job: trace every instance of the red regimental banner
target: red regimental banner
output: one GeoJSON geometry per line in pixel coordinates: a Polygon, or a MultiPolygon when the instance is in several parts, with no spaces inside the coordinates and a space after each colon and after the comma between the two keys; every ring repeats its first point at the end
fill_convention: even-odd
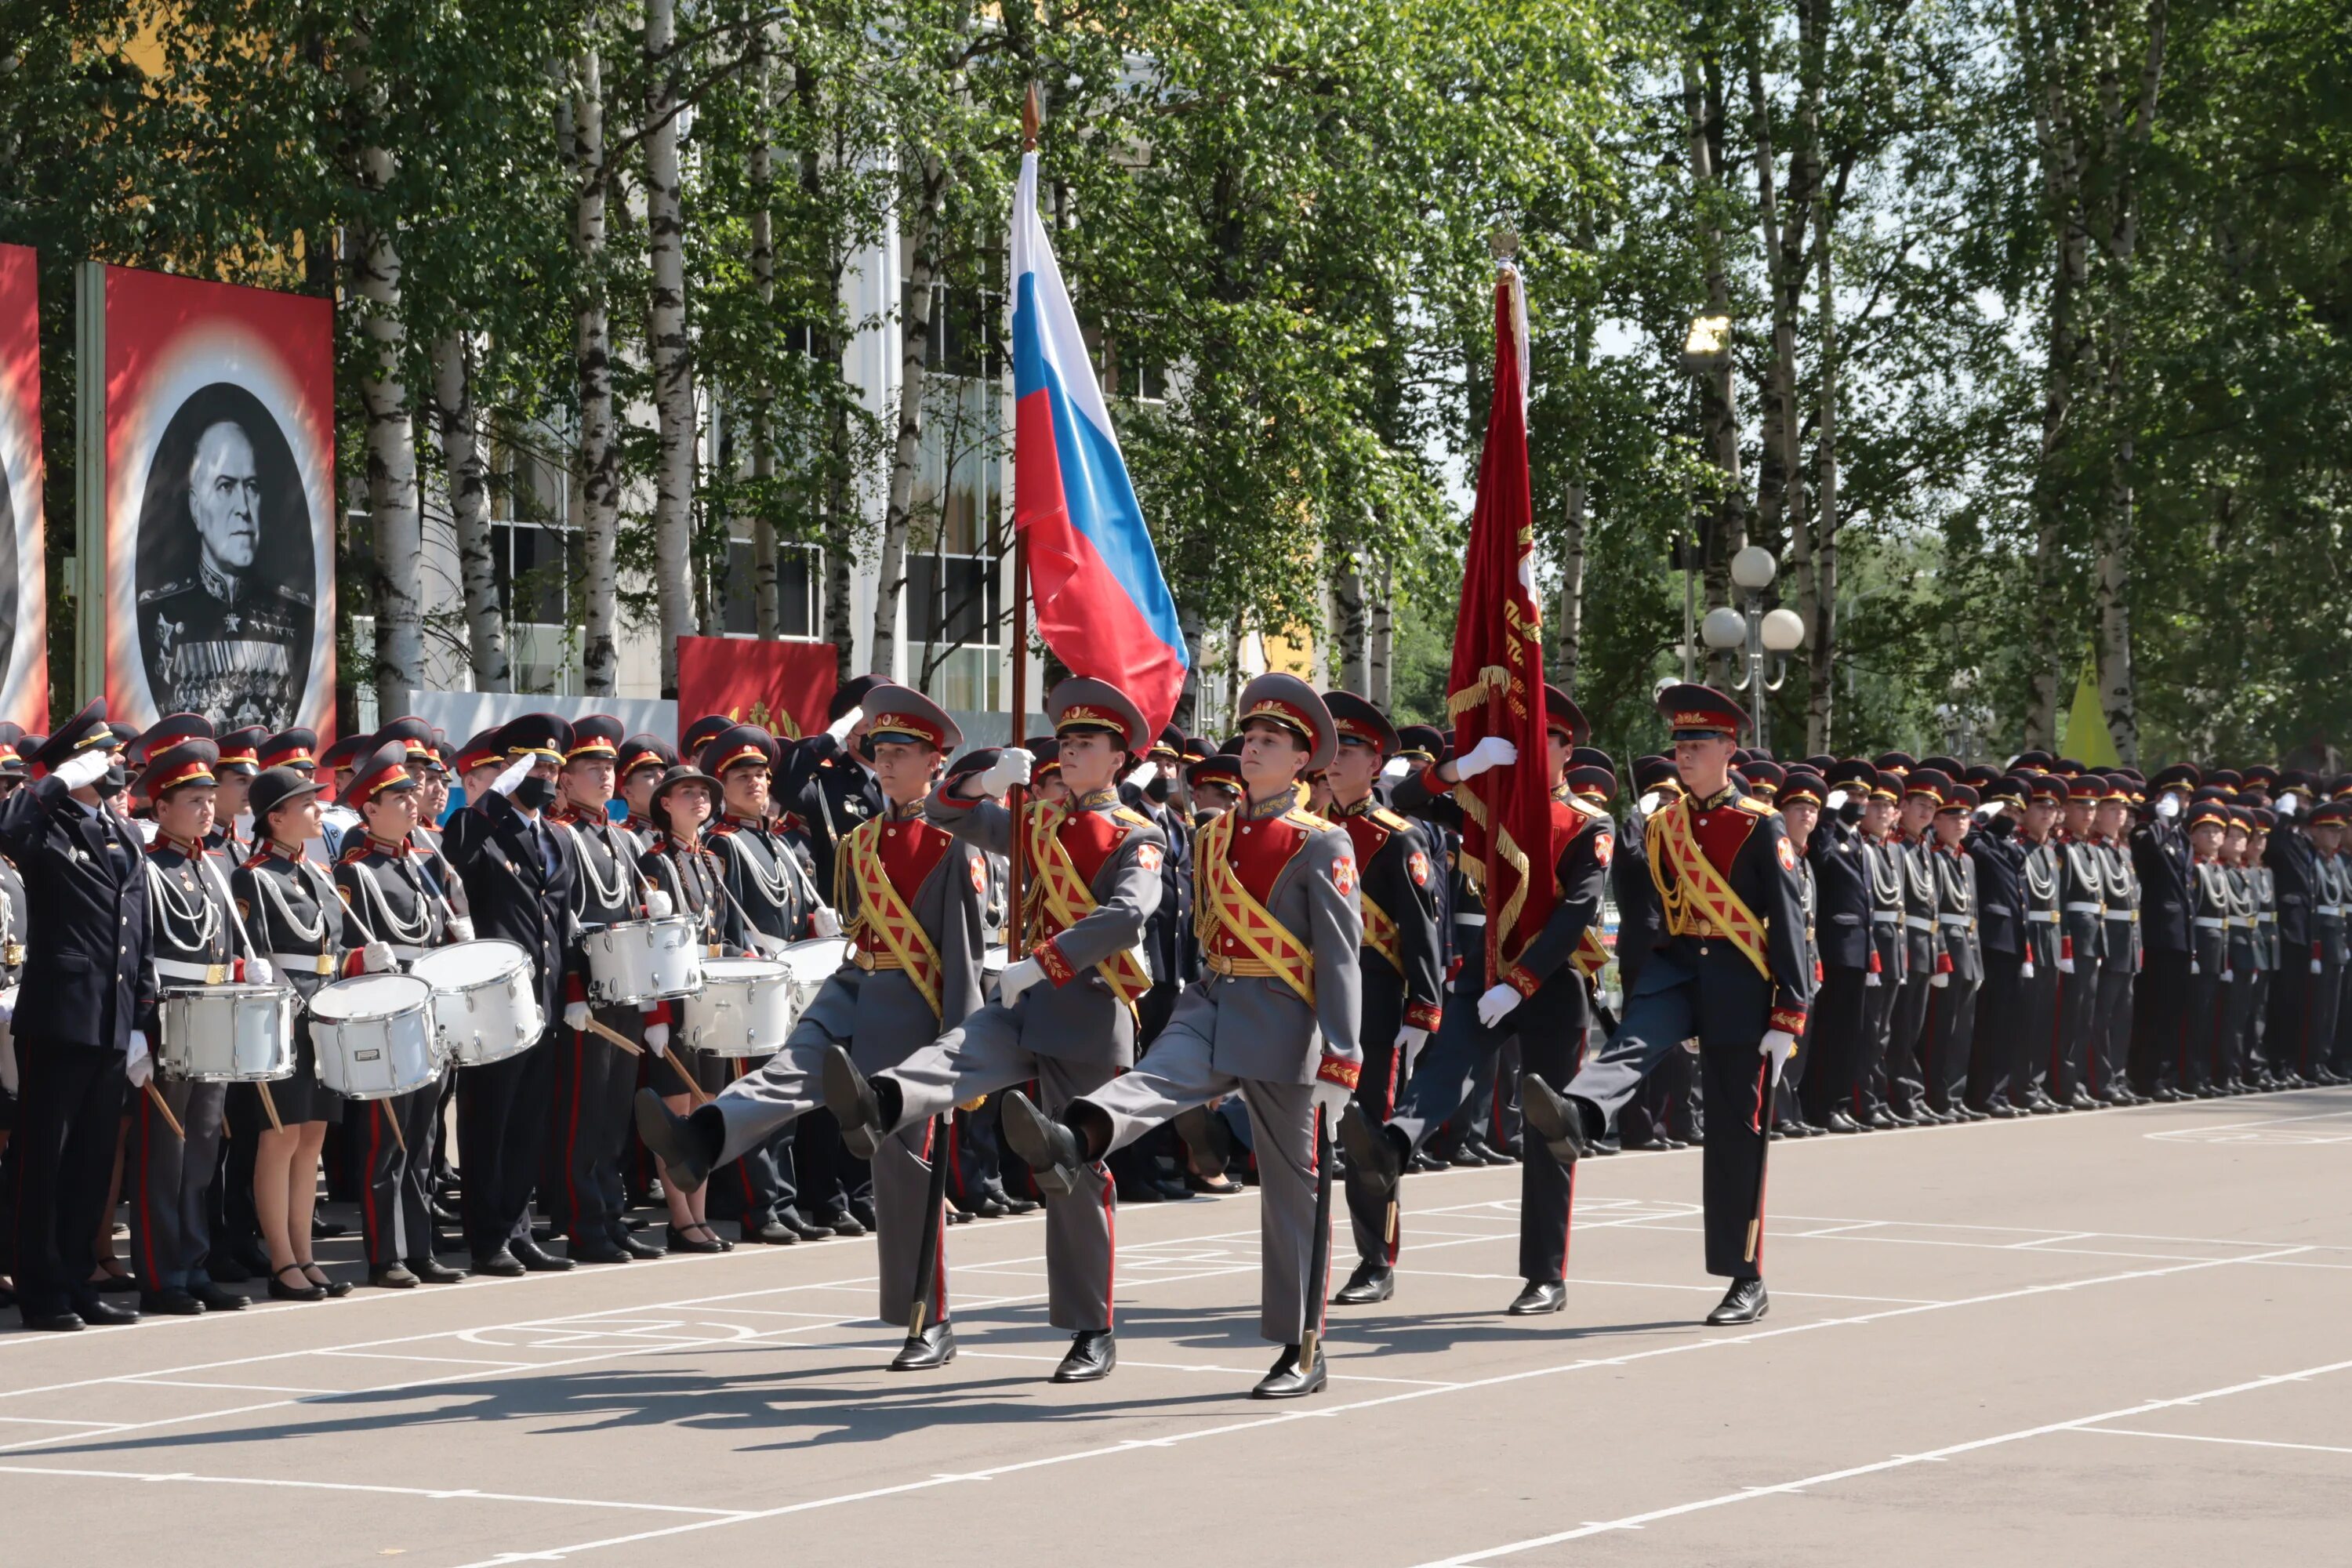
{"type": "Polygon", "coordinates": [[[28,247],[0,245],[0,717],[36,733],[48,731],[46,586],[42,490],[44,477],[40,419],[39,355],[36,253],[28,247]]]}
{"type": "Polygon", "coordinates": [[[781,737],[795,738],[824,728],[826,708],[836,687],[835,649],[829,644],[807,642],[771,642],[723,637],[680,637],[677,649],[679,722],[681,729],[705,714],[723,714],[733,720],[758,725],[781,737]]]}

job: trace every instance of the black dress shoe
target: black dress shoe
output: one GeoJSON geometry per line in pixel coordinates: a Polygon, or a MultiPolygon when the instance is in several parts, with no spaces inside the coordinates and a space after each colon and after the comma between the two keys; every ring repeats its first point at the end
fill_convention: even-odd
{"type": "MultiPolygon", "coordinates": [[[[312,1285],[320,1290],[327,1299],[342,1299],[353,1294],[354,1287],[350,1281],[329,1277],[309,1280],[312,1285]]],[[[307,1274],[311,1271],[323,1275],[324,1269],[313,1261],[301,1266],[307,1274]]]]}
{"type": "Polygon", "coordinates": [[[746,1242],[755,1240],[767,1245],[777,1246],[794,1245],[802,1239],[799,1231],[785,1223],[780,1215],[772,1214],[756,1221],[746,1220],[740,1227],[746,1242]]]}
{"type": "Polygon", "coordinates": [[[1465,1141],[1465,1147],[1486,1165],[1496,1167],[1512,1166],[1519,1163],[1518,1156],[1505,1150],[1483,1137],[1475,1137],[1465,1141]]]}
{"type": "Polygon", "coordinates": [[[1233,1153],[1232,1135],[1223,1118],[1203,1107],[1196,1106],[1179,1113],[1171,1121],[1189,1155],[1192,1169],[1212,1182],[1223,1179],[1233,1153]]]}
{"type": "Polygon", "coordinates": [[[887,1129],[877,1094],[845,1048],[836,1044],[827,1047],[822,1061],[821,1080],[824,1103],[837,1122],[843,1146],[856,1159],[870,1160],[878,1149],[881,1137],[887,1129]]]}
{"type": "Polygon", "coordinates": [[[707,1180],[718,1151],[705,1147],[707,1141],[689,1118],[677,1117],[650,1088],[638,1090],[635,1102],[635,1121],[641,1142],[661,1161],[670,1181],[682,1192],[690,1193],[699,1188],[707,1180]]]}
{"type": "Polygon", "coordinates": [[[1407,1163],[1407,1168],[1412,1171],[1423,1173],[1436,1173],[1448,1168],[1446,1163],[1437,1158],[1425,1149],[1415,1151],[1407,1163]]]}
{"type": "Polygon", "coordinates": [[[1708,1325],[1718,1326],[1748,1324],[1761,1320],[1769,1310],[1769,1299],[1763,1283],[1759,1278],[1734,1281],[1720,1303],[1705,1320],[1708,1325]]]}
{"type": "Polygon", "coordinates": [[[1036,1212],[1044,1206],[1039,1201],[1017,1194],[1008,1194],[999,1200],[1007,1215],[1016,1216],[1036,1212]]]}
{"type": "Polygon", "coordinates": [[[2085,1111],[2095,1110],[2103,1108],[2100,1100],[2093,1096],[2084,1085],[2077,1084],[2064,1103],[2074,1110],[2085,1111]]]}
{"type": "Polygon", "coordinates": [[[966,1215],[966,1218],[982,1219],[991,1219],[1003,1216],[1009,1212],[996,1198],[983,1196],[971,1205],[966,1215]]]}
{"type": "Polygon", "coordinates": [[[1343,1306],[1369,1305],[1391,1300],[1394,1293],[1393,1270],[1384,1266],[1366,1263],[1359,1265],[1349,1280],[1332,1298],[1332,1304],[1343,1306]]]}
{"type": "Polygon", "coordinates": [[[1404,1153],[1399,1146],[1402,1140],[1391,1135],[1385,1127],[1374,1124],[1360,1104],[1351,1100],[1343,1109],[1335,1132],[1346,1158],[1350,1184],[1378,1201],[1389,1199],[1395,1192],[1404,1166],[1404,1153]]]}
{"type": "Polygon", "coordinates": [[[100,1275],[88,1283],[87,1289],[104,1294],[117,1294],[136,1292],[140,1288],[136,1276],[128,1272],[101,1271],[100,1275]]]}
{"type": "Polygon", "coordinates": [[[1878,1106],[1871,1109],[1867,1115],[1860,1119],[1864,1129],[1870,1131],[1894,1130],[1899,1124],[1885,1106],[1878,1106]]]}
{"type": "Polygon", "coordinates": [[[1099,1381],[1108,1376],[1117,1363],[1116,1340],[1112,1330],[1081,1331],[1074,1335],[1070,1348],[1051,1376],[1050,1381],[1056,1384],[1077,1384],[1099,1381]]]}
{"type": "Polygon", "coordinates": [[[1301,1397],[1322,1390],[1328,1383],[1328,1370],[1325,1359],[1318,1344],[1311,1366],[1300,1367],[1300,1346],[1288,1345],[1268,1373],[1252,1390],[1251,1397],[1260,1399],[1279,1399],[1301,1397]]]}
{"type": "Polygon", "coordinates": [[[845,1238],[855,1238],[867,1234],[867,1227],[854,1215],[845,1211],[825,1221],[830,1235],[845,1238]]]}
{"type": "Polygon", "coordinates": [[[1539,1075],[1523,1072],[1520,1086],[1521,1111],[1528,1126],[1545,1141],[1555,1160],[1569,1166],[1592,1149],[1585,1135],[1580,1108],[1552,1089],[1539,1075]]]}
{"type": "Polygon", "coordinates": [[[79,1331],[86,1327],[84,1319],[73,1310],[38,1311],[24,1308],[21,1311],[21,1321],[26,1330],[44,1331],[79,1331]]]}
{"type": "Polygon", "coordinates": [[[609,1233],[614,1244],[635,1258],[652,1259],[665,1256],[665,1250],[661,1246],[643,1239],[625,1228],[616,1227],[609,1233]]]}
{"type": "Polygon", "coordinates": [[[698,1225],[683,1228],[673,1224],[667,1227],[667,1250],[676,1253],[703,1255],[716,1254],[730,1250],[730,1247],[705,1226],[698,1225]]]}
{"type": "Polygon", "coordinates": [[[1048,1117],[1019,1089],[1006,1092],[1002,1111],[1002,1129],[1007,1144],[1029,1165],[1038,1187],[1048,1194],[1066,1196],[1077,1190],[1085,1161],[1077,1133],[1065,1123],[1048,1117]]]}
{"type": "Polygon", "coordinates": [[[1114,1183],[1118,1203],[1123,1205],[1133,1204],[1151,1204],[1166,1201],[1157,1184],[1139,1180],[1121,1180],[1114,1183]]]}
{"type": "Polygon", "coordinates": [[[349,1226],[328,1218],[314,1211],[310,1225],[311,1237],[314,1240],[340,1238],[349,1234],[349,1226]]]}
{"type": "Polygon", "coordinates": [[[829,1225],[814,1222],[802,1215],[796,1208],[786,1207],[776,1211],[774,1217],[787,1228],[793,1231],[803,1240],[814,1240],[830,1238],[835,1234],[829,1225]]]}
{"type": "Polygon", "coordinates": [[[1825,1131],[1835,1134],[1851,1134],[1863,1132],[1866,1130],[1862,1123],[1856,1121],[1843,1108],[1834,1108],[1826,1114],[1823,1125],[1825,1131]]]}
{"type": "Polygon", "coordinates": [[[142,1314],[188,1316],[202,1315],[205,1310],[204,1303],[189,1290],[174,1287],[153,1292],[140,1292],[139,1310],[142,1314]]]}
{"type": "Polygon", "coordinates": [[[566,1249],[570,1258],[574,1262],[594,1264],[621,1264],[635,1261],[635,1255],[608,1237],[599,1236],[583,1239],[573,1237],[566,1249]]]}
{"type": "Polygon", "coordinates": [[[1559,1281],[1531,1281],[1528,1282],[1507,1309],[1507,1316],[1530,1316],[1558,1313],[1564,1309],[1566,1297],[1564,1282],[1559,1281]]]}
{"type": "Polygon", "coordinates": [[[268,1293],[270,1299],[278,1300],[310,1302],[324,1300],[328,1296],[324,1288],[311,1282],[300,1265],[289,1265],[272,1273],[268,1283],[268,1293]]]}
{"type": "Polygon", "coordinates": [[[1963,1103],[1953,1106],[1952,1113],[1958,1120],[1969,1122],[1976,1122],[1993,1119],[1990,1111],[1963,1103]]]}
{"type": "Polygon", "coordinates": [[[428,1255],[406,1260],[406,1268],[422,1283],[454,1283],[466,1279],[468,1276],[466,1270],[443,1264],[428,1255]]]}
{"type": "Polygon", "coordinates": [[[190,1286],[190,1294],[202,1303],[208,1311],[231,1311],[247,1310],[251,1299],[242,1293],[224,1289],[218,1282],[205,1281],[190,1286]]]}
{"type": "Polygon", "coordinates": [[[2027,1111],[2004,1099],[1989,1100],[1984,1110],[1987,1115],[1994,1119],[2008,1120],[2018,1119],[2026,1115],[2027,1111]]]}
{"type": "Polygon", "coordinates": [[[121,1326],[136,1323],[140,1315],[136,1308],[129,1304],[107,1300],[94,1294],[75,1298],[72,1310],[88,1324],[93,1326],[121,1326]]]}
{"type": "Polygon", "coordinates": [[[497,1278],[520,1278],[528,1271],[523,1262],[509,1248],[502,1247],[490,1254],[473,1254],[472,1273],[497,1278]]]}
{"type": "Polygon", "coordinates": [[[951,1323],[942,1322],[929,1325],[919,1335],[910,1335],[900,1351],[887,1366],[893,1372],[928,1371],[941,1367],[955,1359],[957,1349],[951,1323]]]}
{"type": "Polygon", "coordinates": [[[561,1272],[572,1270],[575,1267],[572,1258],[549,1253],[534,1239],[522,1238],[510,1243],[509,1250],[528,1272],[561,1272]]]}
{"type": "Polygon", "coordinates": [[[420,1283],[419,1278],[401,1263],[394,1263],[372,1270],[369,1277],[369,1283],[372,1288],[405,1289],[416,1288],[420,1283]]]}

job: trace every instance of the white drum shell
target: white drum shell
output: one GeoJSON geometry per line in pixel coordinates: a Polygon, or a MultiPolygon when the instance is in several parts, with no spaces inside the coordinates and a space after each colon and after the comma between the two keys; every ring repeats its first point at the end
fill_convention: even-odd
{"type": "Polygon", "coordinates": [[[433,1011],[441,1050],[461,1066],[483,1066],[518,1055],[541,1038],[546,1026],[529,955],[519,944],[496,939],[485,939],[433,950],[411,964],[410,974],[429,984],[434,991],[433,1011]]]}
{"type": "Polygon", "coordinates": [[[293,1028],[297,998],[291,988],[274,985],[226,984],[166,988],[158,1005],[162,1037],[156,1059],[163,1074],[184,1081],[213,1083],[277,1081],[291,1077],[297,1065],[293,1028]]]}
{"type": "Polygon", "coordinates": [[[444,1061],[432,1025],[434,993],[430,984],[408,976],[382,974],[351,978],[323,988],[311,998],[310,1032],[320,1081],[325,1088],[348,1098],[367,1100],[391,1098],[424,1088],[438,1076],[444,1061]]]}
{"type": "Polygon", "coordinates": [[[703,953],[693,922],[683,916],[660,920],[618,923],[587,934],[583,940],[590,973],[588,988],[591,1001],[604,1005],[640,1004],[690,995],[701,987],[703,953]]]}
{"type": "Polygon", "coordinates": [[[678,1039],[688,1048],[716,1057],[736,1058],[767,1055],[782,1047],[797,1018],[793,970],[784,963],[758,959],[713,959],[705,962],[702,991],[682,1000],[678,1039]]]}

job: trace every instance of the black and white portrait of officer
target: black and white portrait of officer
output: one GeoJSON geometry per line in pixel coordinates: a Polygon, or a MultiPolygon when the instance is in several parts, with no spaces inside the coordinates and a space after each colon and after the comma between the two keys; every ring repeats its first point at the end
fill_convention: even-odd
{"type": "Polygon", "coordinates": [[[249,390],[226,381],[201,387],[186,398],[166,424],[148,475],[137,539],[137,620],[142,662],[155,710],[202,713],[219,726],[282,729],[296,722],[308,679],[314,629],[314,531],[294,455],[276,418],[249,390]]]}

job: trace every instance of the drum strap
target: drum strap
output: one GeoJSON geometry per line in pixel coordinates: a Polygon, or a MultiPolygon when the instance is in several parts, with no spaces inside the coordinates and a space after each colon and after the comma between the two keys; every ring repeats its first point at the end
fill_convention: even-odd
{"type": "Polygon", "coordinates": [[[868,929],[898,963],[938,1017],[941,1012],[943,963],[932,938],[925,931],[883,866],[877,841],[882,819],[875,817],[854,831],[843,846],[860,900],[857,924],[868,929]]]}

